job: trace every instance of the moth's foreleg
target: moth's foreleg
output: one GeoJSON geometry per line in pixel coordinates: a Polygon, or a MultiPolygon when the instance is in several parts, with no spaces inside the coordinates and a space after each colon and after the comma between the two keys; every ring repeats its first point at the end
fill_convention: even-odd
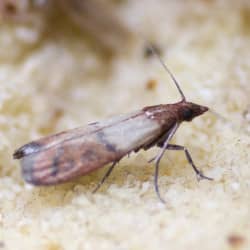
{"type": "Polygon", "coordinates": [[[184,151],[187,159],[190,165],[191,165],[195,172],[197,176],[201,179],[213,180],[213,178],[208,177],[204,175],[203,174],[195,165],[189,152],[187,148],[183,146],[180,145],[168,144],[166,148],[168,150],[173,150],[184,151]]]}
{"type": "Polygon", "coordinates": [[[156,156],[154,160],[156,160],[155,167],[154,183],[155,191],[158,197],[162,203],[165,203],[165,200],[161,197],[158,184],[159,168],[159,164],[162,157],[167,147],[167,142],[166,144],[164,143],[162,152],[158,155],[156,156]]]}
{"type": "Polygon", "coordinates": [[[92,192],[93,193],[95,193],[101,186],[110,175],[112,171],[117,163],[117,161],[115,161],[108,169],[108,170],[105,174],[101,180],[92,192]]]}
{"type": "Polygon", "coordinates": [[[155,190],[157,194],[158,197],[162,203],[165,203],[164,199],[161,196],[159,190],[158,183],[159,169],[159,165],[160,161],[164,154],[168,146],[169,142],[175,133],[179,125],[177,122],[167,133],[166,135],[161,138],[165,138],[164,143],[161,139],[160,142],[161,143],[163,142],[161,149],[162,148],[161,152],[156,156],[155,161],[156,162],[155,167],[155,171],[154,182],[155,190]]]}

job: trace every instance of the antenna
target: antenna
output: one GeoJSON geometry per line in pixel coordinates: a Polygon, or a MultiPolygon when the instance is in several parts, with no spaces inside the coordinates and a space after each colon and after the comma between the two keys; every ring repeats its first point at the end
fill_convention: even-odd
{"type": "Polygon", "coordinates": [[[173,81],[175,84],[182,98],[182,101],[186,101],[185,95],[184,94],[181,89],[179,84],[172,73],[163,61],[159,54],[155,48],[154,45],[149,42],[148,41],[149,48],[153,53],[159,60],[164,69],[165,69],[170,76],[173,81]]]}

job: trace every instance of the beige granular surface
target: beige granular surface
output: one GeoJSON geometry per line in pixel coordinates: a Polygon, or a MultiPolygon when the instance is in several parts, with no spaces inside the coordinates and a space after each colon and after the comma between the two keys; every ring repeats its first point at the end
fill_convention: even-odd
{"type": "Polygon", "coordinates": [[[93,49],[81,34],[62,17],[46,29],[46,16],[41,14],[34,18],[34,22],[13,24],[2,22],[0,36],[0,249],[17,250],[59,250],[63,249],[104,250],[166,250],[211,250],[250,249],[250,151],[249,124],[250,82],[250,6],[242,1],[163,1],[145,0],[123,2],[117,10],[134,32],[143,34],[159,45],[162,50],[162,56],[176,76],[189,100],[205,105],[225,116],[231,123],[226,123],[208,113],[189,123],[183,124],[174,138],[174,142],[188,147],[196,164],[206,175],[213,177],[215,181],[197,181],[194,173],[181,152],[168,152],[161,162],[160,190],[168,205],[161,204],[155,194],[153,184],[154,164],[146,162],[160,150],[141,151],[123,159],[97,194],[91,192],[108,168],[101,169],[92,174],[66,184],[50,187],[34,187],[23,182],[18,161],[12,160],[12,153],[18,147],[29,141],[48,134],[79,126],[117,114],[129,112],[145,106],[160,103],[169,103],[179,100],[179,96],[168,76],[154,57],[147,59],[143,56],[143,41],[136,42],[129,52],[122,43],[120,50],[111,60],[93,49]]]}

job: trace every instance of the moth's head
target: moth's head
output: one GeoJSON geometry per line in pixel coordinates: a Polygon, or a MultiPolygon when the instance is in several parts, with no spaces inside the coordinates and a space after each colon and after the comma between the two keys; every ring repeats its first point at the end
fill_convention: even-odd
{"type": "Polygon", "coordinates": [[[207,107],[196,104],[195,103],[182,101],[182,102],[179,103],[179,119],[182,121],[190,121],[194,118],[201,115],[210,109],[207,107]]]}

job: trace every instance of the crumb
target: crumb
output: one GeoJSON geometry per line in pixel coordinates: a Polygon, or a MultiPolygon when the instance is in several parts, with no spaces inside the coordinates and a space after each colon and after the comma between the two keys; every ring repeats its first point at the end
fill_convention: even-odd
{"type": "Polygon", "coordinates": [[[245,238],[243,236],[235,234],[232,234],[228,236],[228,241],[229,245],[236,248],[237,247],[243,246],[241,245],[245,242],[245,238]]]}
{"type": "Polygon", "coordinates": [[[156,89],[157,87],[158,82],[154,79],[149,79],[146,83],[146,89],[150,91],[152,91],[156,89]]]}

